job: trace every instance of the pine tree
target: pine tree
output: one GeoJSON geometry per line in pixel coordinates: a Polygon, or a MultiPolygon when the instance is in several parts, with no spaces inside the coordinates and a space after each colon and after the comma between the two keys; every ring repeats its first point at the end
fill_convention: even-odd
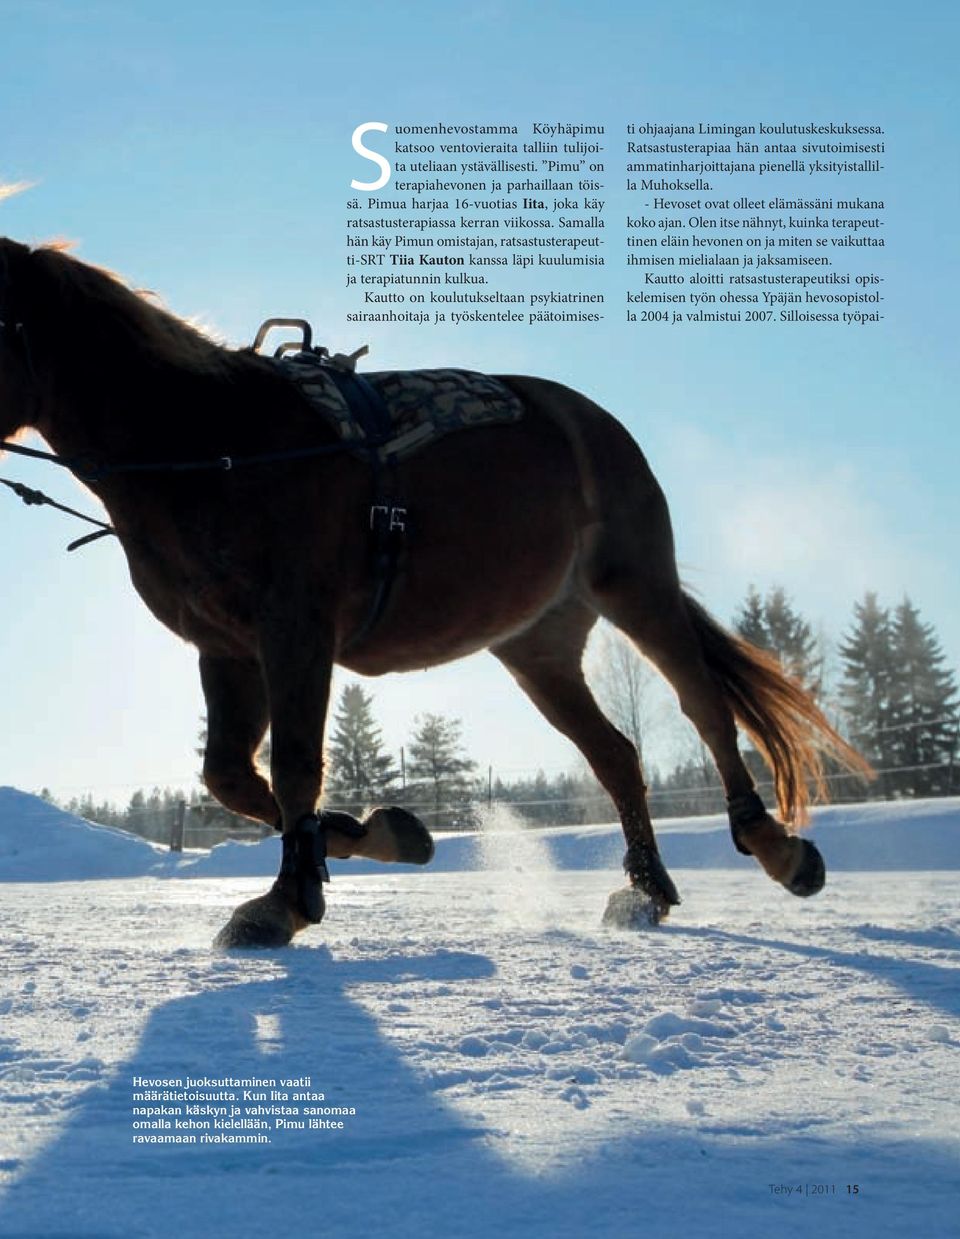
{"type": "Polygon", "coordinates": [[[945,659],[932,625],[922,623],[918,609],[906,597],[893,613],[879,605],[876,595],[870,592],[855,608],[855,627],[839,649],[845,665],[842,696],[849,721],[850,737],[881,772],[881,786],[886,796],[941,795],[957,790],[958,731],[960,727],[960,705],[955,674],[944,666],[945,659]]]}
{"type": "Polygon", "coordinates": [[[945,658],[932,625],[923,623],[917,609],[906,596],[894,612],[891,631],[892,669],[890,680],[889,720],[893,763],[898,769],[893,780],[895,791],[902,795],[925,796],[950,794],[960,714],[955,673],[944,666],[945,658]]]}
{"type": "Polygon", "coordinates": [[[324,786],[331,795],[331,805],[357,814],[373,803],[394,797],[399,773],[390,756],[383,751],[382,737],[372,714],[373,697],[356,684],[346,684],[341,692],[334,718],[334,726],[326,747],[327,773],[324,786]]]}
{"type": "Polygon", "coordinates": [[[750,585],[746,598],[738,614],[734,619],[734,627],[739,635],[760,649],[770,649],[770,637],[767,627],[763,601],[759,592],[754,585],[750,585]]]}
{"type": "Polygon", "coordinates": [[[817,640],[809,623],[794,610],[784,590],[777,586],[769,593],[765,603],[765,614],[771,645],[785,669],[817,696],[821,688],[822,659],[817,653],[817,640]]]}
{"type": "Polygon", "coordinates": [[[139,789],[132,794],[125,813],[126,829],[143,837],[148,837],[146,813],[146,801],[143,791],[139,789]]]}
{"type": "Polygon", "coordinates": [[[416,784],[415,793],[432,811],[434,827],[440,828],[464,823],[469,817],[470,782],[466,777],[477,765],[465,756],[462,745],[460,721],[433,714],[425,714],[416,718],[417,728],[409,744],[407,768],[409,776],[416,784]],[[453,809],[450,821],[442,821],[441,812],[453,809]]]}
{"type": "Polygon", "coordinates": [[[751,586],[741,610],[734,619],[734,626],[739,635],[753,644],[776,655],[785,671],[798,680],[816,697],[822,693],[823,659],[818,650],[818,641],[809,623],[795,610],[784,589],[779,586],[773,587],[762,600],[755,587],[751,586]]]}
{"type": "Polygon", "coordinates": [[[889,611],[879,605],[876,593],[868,592],[862,602],[855,604],[853,629],[838,646],[843,668],[840,696],[847,719],[847,730],[851,741],[881,773],[881,788],[886,796],[891,792],[890,776],[886,772],[896,763],[891,728],[891,683],[894,659],[892,629],[889,611]]]}

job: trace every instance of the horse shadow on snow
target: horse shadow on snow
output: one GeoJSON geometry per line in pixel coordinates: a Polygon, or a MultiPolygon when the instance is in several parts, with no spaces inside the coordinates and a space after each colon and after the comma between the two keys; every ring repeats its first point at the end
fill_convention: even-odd
{"type": "MultiPolygon", "coordinates": [[[[322,948],[259,956],[276,974],[244,981],[247,958],[232,956],[201,993],[168,1001],[153,1010],[135,1049],[106,1082],[83,1093],[58,1137],[38,1153],[0,1202],[0,1234],[11,1239],[143,1239],[166,1236],[240,1239],[274,1233],[353,1239],[368,1234],[424,1239],[496,1235],[498,1239],[581,1239],[585,1235],[675,1234],[760,1236],[805,1205],[771,1193],[769,1184],[822,1181],[827,1166],[832,1177],[874,1185],[874,1194],[822,1203],[817,1226],[821,1238],[873,1221],[917,1223],[926,1206],[942,1217],[940,1200],[891,1199],[876,1171],[903,1158],[902,1142],[839,1142],[809,1130],[731,1143],[657,1116],[658,1100],[670,1083],[637,1081],[635,1133],[613,1135],[602,1117],[576,1140],[562,1138],[549,1166],[499,1152],[492,1127],[443,1100],[429,1080],[411,1070],[397,1046],[362,1005],[362,986],[389,987],[406,980],[458,981],[468,993],[471,979],[489,978],[497,970],[487,957],[452,951],[340,962],[322,948]],[[275,1131],[266,1145],[146,1146],[132,1143],[132,1077],[156,1079],[213,1076],[276,1078],[307,1074],[329,1104],[356,1107],[344,1131],[275,1131]]],[[[946,1150],[933,1142],[914,1142],[908,1155],[948,1191],[955,1170],[946,1150]]],[[[538,1123],[527,1109],[517,1123],[538,1123]]]]}

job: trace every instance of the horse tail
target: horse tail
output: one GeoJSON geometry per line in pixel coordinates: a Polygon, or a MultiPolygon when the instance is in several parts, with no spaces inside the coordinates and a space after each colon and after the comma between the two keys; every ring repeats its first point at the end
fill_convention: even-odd
{"type": "Polygon", "coordinates": [[[818,799],[827,800],[825,760],[830,758],[845,770],[866,780],[876,777],[869,763],[834,729],[804,686],[783,671],[777,658],[725,630],[697,601],[684,594],[686,608],[700,642],[704,659],[736,719],[749,736],[772,773],[778,808],[784,820],[801,826],[806,820],[811,788],[818,799]]]}

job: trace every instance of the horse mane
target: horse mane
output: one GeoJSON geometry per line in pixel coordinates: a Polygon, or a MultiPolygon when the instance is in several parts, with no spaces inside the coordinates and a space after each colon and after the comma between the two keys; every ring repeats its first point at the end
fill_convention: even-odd
{"type": "Polygon", "coordinates": [[[15,196],[33,187],[30,182],[17,182],[15,183],[0,183],[0,201],[15,196]]]}
{"type": "Polygon", "coordinates": [[[63,328],[85,349],[101,348],[111,352],[123,348],[159,364],[168,364],[200,374],[222,377],[249,355],[225,347],[192,323],[168,311],[153,292],[131,287],[122,277],[107,269],[83,262],[72,255],[70,243],[56,240],[41,245],[31,251],[31,268],[42,273],[48,293],[70,322],[63,328]]]}

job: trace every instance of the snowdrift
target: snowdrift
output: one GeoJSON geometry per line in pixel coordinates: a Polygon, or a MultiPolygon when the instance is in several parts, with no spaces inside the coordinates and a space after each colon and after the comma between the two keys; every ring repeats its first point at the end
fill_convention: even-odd
{"type": "Polygon", "coordinates": [[[90,823],[50,804],[39,797],[8,787],[0,787],[0,881],[62,881],[132,877],[148,875],[165,863],[166,851],[124,831],[90,823]]]}
{"type": "MultiPolygon", "coordinates": [[[[177,855],[122,831],[88,823],[33,796],[11,788],[0,788],[0,881],[68,881],[146,876],[165,877],[271,877],[279,868],[279,838],[270,838],[257,843],[226,842],[208,852],[192,851],[177,855]]],[[[830,871],[960,870],[960,798],[829,806],[816,810],[810,835],[822,849],[830,871]]],[[[437,838],[437,856],[425,872],[549,867],[564,870],[618,870],[623,849],[619,826],[610,824],[535,830],[494,829],[437,838]]],[[[678,869],[750,869],[754,863],[733,850],[724,816],[663,820],[657,822],[658,837],[667,866],[678,869]]],[[[389,871],[372,861],[333,861],[336,873],[357,874],[389,871]]],[[[390,866],[389,872],[423,872],[414,866],[390,866]]]]}

